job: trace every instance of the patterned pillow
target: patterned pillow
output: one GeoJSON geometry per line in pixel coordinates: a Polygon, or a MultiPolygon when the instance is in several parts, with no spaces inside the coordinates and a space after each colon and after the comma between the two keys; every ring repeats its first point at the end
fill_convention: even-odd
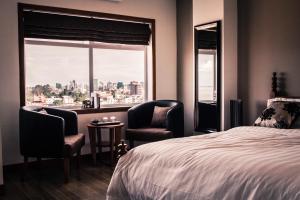
{"type": "Polygon", "coordinates": [[[292,102],[284,102],[278,101],[276,102],[272,102],[262,113],[259,118],[255,121],[254,126],[261,126],[265,127],[282,128],[280,129],[286,128],[290,128],[291,125],[294,120],[300,112],[300,108],[296,103],[292,102]]]}

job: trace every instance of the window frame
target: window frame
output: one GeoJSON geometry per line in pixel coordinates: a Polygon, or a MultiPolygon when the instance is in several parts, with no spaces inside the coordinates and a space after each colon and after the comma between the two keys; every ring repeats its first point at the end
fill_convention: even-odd
{"type": "MultiPolygon", "coordinates": [[[[37,5],[18,3],[18,12],[19,44],[19,64],[20,86],[20,106],[25,106],[26,100],[25,92],[26,88],[25,71],[25,43],[24,32],[23,11],[29,9],[43,11],[47,12],[62,13],[87,16],[94,17],[106,18],[110,19],[137,22],[146,23],[150,24],[152,32],[151,37],[152,57],[152,99],[155,100],[156,98],[156,69],[155,32],[155,19],[144,18],[113,14],[97,12],[79,10],[64,8],[43,6],[37,5]]],[[[108,107],[97,109],[72,109],[79,114],[83,114],[103,112],[119,112],[126,111],[132,106],[119,105],[121,106],[108,107]]],[[[90,89],[94,86],[91,82],[93,79],[93,69],[89,65],[89,69],[90,89]]],[[[149,89],[148,81],[148,77],[149,76],[145,75],[145,83],[149,89]]],[[[83,45],[85,44],[67,43],[71,46],[79,45],[83,45]]],[[[151,66],[145,65],[145,73],[147,73],[147,69],[151,66]]],[[[96,43],[95,45],[105,47],[105,44],[100,44],[96,43]]],[[[33,40],[29,43],[39,43],[42,41],[33,41],[33,40]]],[[[111,46],[115,45],[117,44],[109,44],[111,50],[111,46]]],[[[147,59],[147,55],[145,58],[147,59]]]]}
{"type": "MultiPolygon", "coordinates": [[[[88,50],[88,69],[89,77],[88,75],[89,82],[88,80],[89,88],[89,94],[95,91],[94,84],[93,84],[95,68],[94,67],[94,51],[98,49],[122,50],[138,51],[143,52],[144,56],[144,87],[145,91],[144,98],[147,102],[148,96],[148,87],[147,80],[148,75],[147,68],[148,70],[147,55],[147,46],[143,45],[130,45],[102,43],[98,42],[88,41],[84,42],[78,41],[65,41],[61,40],[61,41],[49,39],[50,40],[42,39],[37,39],[25,38],[24,42],[25,46],[28,45],[49,46],[54,47],[63,47],[82,48],[88,50]]],[[[133,103],[131,104],[110,104],[112,105],[107,104],[102,106],[103,108],[124,107],[130,107],[136,104],[133,103]]],[[[63,106],[59,108],[68,109],[63,106]]],[[[74,107],[75,110],[78,110],[78,107],[74,107]]],[[[25,82],[25,89],[26,87],[26,80],[25,82]]],[[[26,79],[26,73],[25,76],[26,79]]]]}

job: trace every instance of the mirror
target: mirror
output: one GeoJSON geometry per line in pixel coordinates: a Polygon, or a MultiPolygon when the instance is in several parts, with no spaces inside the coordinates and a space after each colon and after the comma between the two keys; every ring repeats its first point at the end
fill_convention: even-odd
{"type": "Polygon", "coordinates": [[[194,30],[195,48],[195,131],[207,133],[211,132],[220,131],[220,117],[221,77],[221,50],[220,46],[221,42],[221,36],[220,31],[221,21],[195,26],[194,30]]]}

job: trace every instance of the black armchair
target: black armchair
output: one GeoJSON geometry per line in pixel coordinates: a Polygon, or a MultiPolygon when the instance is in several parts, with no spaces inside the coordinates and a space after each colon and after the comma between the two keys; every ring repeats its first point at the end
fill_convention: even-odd
{"type": "Polygon", "coordinates": [[[128,128],[126,131],[126,139],[128,139],[130,144],[130,148],[134,148],[134,141],[157,141],[165,139],[176,137],[184,137],[184,117],[183,115],[184,107],[182,103],[178,101],[172,100],[155,100],[157,101],[152,101],[141,104],[133,107],[128,110],[128,128]],[[151,123],[155,106],[164,107],[171,107],[167,112],[165,121],[164,126],[160,127],[155,127],[151,126],[151,123]]]}
{"type": "Polygon", "coordinates": [[[25,173],[27,162],[29,157],[35,157],[39,160],[42,158],[64,158],[64,166],[65,182],[67,182],[69,177],[70,159],[77,152],[78,165],[79,163],[81,147],[85,144],[85,135],[78,133],[78,128],[77,115],[75,112],[58,109],[29,106],[25,106],[20,109],[19,117],[20,125],[20,147],[21,153],[24,157],[24,171],[25,173]]]}

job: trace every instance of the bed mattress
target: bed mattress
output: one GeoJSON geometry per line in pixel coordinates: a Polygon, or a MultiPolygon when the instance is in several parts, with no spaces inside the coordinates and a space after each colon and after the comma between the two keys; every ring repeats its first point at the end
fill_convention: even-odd
{"type": "Polygon", "coordinates": [[[164,199],[180,200],[219,199],[229,200],[254,199],[272,200],[281,199],[300,199],[300,129],[294,129],[286,130],[251,126],[234,128],[227,131],[205,135],[173,139],[150,143],[139,146],[131,150],[118,161],[107,192],[107,200],[128,199],[134,200],[153,199],[157,200],[164,199]]]}

